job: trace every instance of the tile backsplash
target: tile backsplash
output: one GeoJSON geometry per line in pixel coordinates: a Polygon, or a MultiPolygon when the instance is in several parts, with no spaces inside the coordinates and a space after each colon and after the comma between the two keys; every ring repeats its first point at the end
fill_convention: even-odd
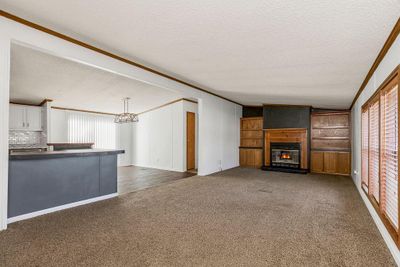
{"type": "Polygon", "coordinates": [[[42,146],[46,146],[47,142],[46,134],[44,132],[26,131],[9,131],[9,146],[10,148],[21,147],[31,147],[42,146]]]}

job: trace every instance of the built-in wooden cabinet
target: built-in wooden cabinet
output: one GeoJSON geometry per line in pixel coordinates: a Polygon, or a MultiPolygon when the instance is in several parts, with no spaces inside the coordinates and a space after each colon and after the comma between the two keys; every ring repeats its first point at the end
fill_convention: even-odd
{"type": "Polygon", "coordinates": [[[346,111],[341,112],[318,112],[312,113],[311,120],[311,172],[345,175],[350,175],[350,160],[351,154],[350,150],[351,146],[350,141],[350,113],[346,111]]]}
{"type": "Polygon", "coordinates": [[[240,166],[245,167],[249,167],[260,168],[262,165],[262,149],[252,148],[240,148],[240,166]]]}
{"type": "Polygon", "coordinates": [[[350,175],[350,152],[324,151],[326,152],[316,151],[311,151],[311,171],[317,173],[325,173],[343,175],[350,175]]]}
{"type": "Polygon", "coordinates": [[[24,105],[10,104],[9,125],[10,130],[14,130],[37,131],[42,131],[42,111],[41,107],[31,106],[24,105]]]}
{"type": "Polygon", "coordinates": [[[263,158],[263,117],[249,117],[247,118],[241,118],[241,127],[240,149],[239,147],[240,152],[239,156],[240,160],[240,166],[245,167],[250,167],[259,168],[262,166],[263,158]]]}

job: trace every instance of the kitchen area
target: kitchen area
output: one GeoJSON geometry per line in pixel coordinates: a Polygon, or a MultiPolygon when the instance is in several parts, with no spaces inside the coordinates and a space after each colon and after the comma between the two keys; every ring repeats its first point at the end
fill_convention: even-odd
{"type": "Polygon", "coordinates": [[[51,110],[47,110],[49,106],[46,101],[41,105],[37,106],[16,104],[10,103],[9,162],[8,217],[9,223],[69,207],[85,203],[117,196],[117,156],[125,152],[122,150],[93,148],[94,143],[47,143],[48,130],[47,117],[51,110]]]}
{"type": "MultiPolygon", "coordinates": [[[[58,109],[54,104],[66,105],[65,101],[72,103],[77,102],[79,94],[73,89],[84,83],[82,77],[90,81],[95,80],[89,73],[85,73],[80,66],[21,45],[13,44],[11,48],[11,66],[9,120],[9,155],[7,224],[53,212],[118,196],[118,168],[122,155],[126,152],[122,145],[117,143],[117,126],[114,122],[115,115],[110,112],[92,112],[74,109],[58,109]],[[54,100],[46,98],[51,96],[54,100]],[[79,72],[81,76],[75,74],[79,72]]],[[[86,83],[85,86],[95,87],[86,83]]]]}
{"type": "MultiPolygon", "coordinates": [[[[150,145],[155,144],[147,137],[143,140],[133,133],[138,121],[139,114],[183,98],[178,93],[171,91],[67,58],[60,57],[37,48],[14,42],[11,46],[10,71],[9,117],[8,150],[9,148],[8,162],[7,224],[69,208],[115,197],[127,192],[165,181],[157,176],[148,176],[153,170],[133,166],[135,157],[150,160],[150,145]],[[143,148],[141,153],[132,153],[136,147],[143,148]],[[147,141],[147,148],[142,145],[147,141]]],[[[146,126],[153,122],[158,125],[157,121],[147,113],[140,127],[146,126]],[[153,118],[147,122],[145,118],[153,118]]],[[[175,106],[184,107],[191,107],[197,103],[181,101],[175,106]]],[[[177,173],[171,178],[168,173],[166,181],[181,177],[182,173],[177,173]]],[[[167,147],[164,154],[168,160],[172,148],[167,147]]],[[[152,153],[153,158],[161,156],[156,153],[152,153]]],[[[173,109],[169,106],[166,113],[173,109]]],[[[157,163],[158,158],[152,162],[157,163]]]]}

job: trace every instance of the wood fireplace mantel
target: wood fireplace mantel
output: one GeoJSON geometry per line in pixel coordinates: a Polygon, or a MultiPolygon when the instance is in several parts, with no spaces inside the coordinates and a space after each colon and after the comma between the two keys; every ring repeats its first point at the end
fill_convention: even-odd
{"type": "Polygon", "coordinates": [[[264,129],[265,134],[264,137],[264,154],[265,152],[264,162],[265,166],[270,166],[270,144],[275,142],[280,143],[301,143],[301,169],[308,169],[308,154],[307,129],[303,128],[286,128],[284,129],[264,129]]]}

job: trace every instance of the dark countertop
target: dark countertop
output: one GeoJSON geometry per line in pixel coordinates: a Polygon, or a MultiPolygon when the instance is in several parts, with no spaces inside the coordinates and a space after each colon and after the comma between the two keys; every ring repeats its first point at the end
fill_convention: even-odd
{"type": "Polygon", "coordinates": [[[53,151],[39,152],[12,152],[9,156],[9,160],[19,160],[42,159],[63,158],[68,157],[85,157],[89,156],[108,155],[122,154],[126,152],[124,150],[108,149],[72,149],[70,150],[53,151]]]}

